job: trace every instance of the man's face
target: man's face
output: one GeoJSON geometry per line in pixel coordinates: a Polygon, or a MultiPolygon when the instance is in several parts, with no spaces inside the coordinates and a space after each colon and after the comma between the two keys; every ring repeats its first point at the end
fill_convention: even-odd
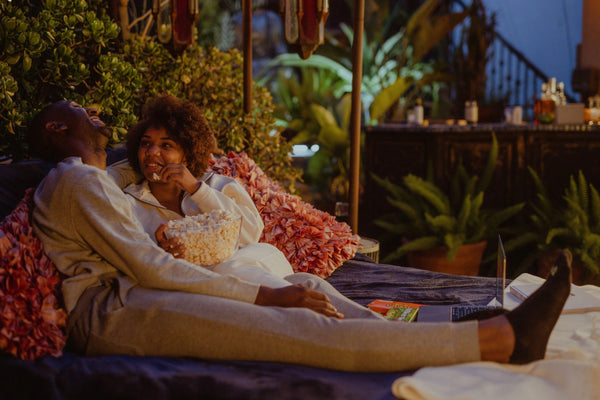
{"type": "Polygon", "coordinates": [[[87,134],[93,137],[99,134],[108,140],[111,136],[111,132],[106,126],[104,122],[99,117],[98,109],[92,108],[85,108],[73,101],[72,101],[62,103],[62,107],[67,111],[66,122],[72,132],[77,135],[87,134]]]}
{"type": "Polygon", "coordinates": [[[75,141],[72,143],[78,143],[85,154],[89,155],[90,159],[94,158],[94,164],[98,165],[103,164],[98,162],[106,159],[105,149],[111,136],[110,130],[106,127],[104,123],[98,116],[98,111],[93,108],[84,108],[76,102],[68,101],[63,101],[56,104],[55,113],[55,120],[59,121],[65,126],[67,137],[75,141]]]}

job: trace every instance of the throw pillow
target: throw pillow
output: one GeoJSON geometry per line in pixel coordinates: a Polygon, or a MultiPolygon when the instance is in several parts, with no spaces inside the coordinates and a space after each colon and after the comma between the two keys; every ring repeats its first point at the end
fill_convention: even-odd
{"type": "Polygon", "coordinates": [[[65,327],[67,314],[60,304],[60,276],[54,265],[44,253],[42,245],[35,235],[30,222],[30,214],[34,189],[30,188],[17,206],[0,224],[0,349],[4,352],[25,360],[34,360],[47,355],[60,356],[66,343],[65,327]]]}
{"type": "Polygon", "coordinates": [[[353,235],[349,225],[336,221],[332,215],[317,209],[305,202],[299,197],[285,192],[277,182],[271,179],[244,153],[229,153],[228,155],[212,159],[210,168],[216,173],[233,177],[246,188],[266,224],[260,241],[273,245],[282,251],[296,272],[308,272],[324,278],[330,275],[338,267],[355,255],[360,237],[353,235]]]}

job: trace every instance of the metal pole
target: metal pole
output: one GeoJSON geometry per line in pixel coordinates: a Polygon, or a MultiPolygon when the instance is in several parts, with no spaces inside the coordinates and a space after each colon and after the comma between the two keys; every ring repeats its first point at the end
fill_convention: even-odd
{"type": "Polygon", "coordinates": [[[247,115],[251,112],[252,98],[252,17],[252,0],[243,0],[243,46],[243,103],[244,111],[247,115]]]}
{"type": "Polygon", "coordinates": [[[354,36],[352,50],[352,69],[353,73],[352,86],[350,133],[350,171],[349,194],[349,219],[350,225],[354,234],[358,234],[358,214],[359,196],[360,148],[361,118],[361,86],[362,82],[363,46],[362,42],[364,29],[364,0],[354,0],[354,15],[353,22],[354,36]]]}

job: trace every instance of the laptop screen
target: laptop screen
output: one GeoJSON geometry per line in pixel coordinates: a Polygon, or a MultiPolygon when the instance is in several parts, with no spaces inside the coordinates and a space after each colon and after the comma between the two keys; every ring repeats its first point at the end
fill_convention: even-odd
{"type": "Polygon", "coordinates": [[[502,308],[504,305],[504,292],[506,277],[506,256],[503,245],[502,240],[500,235],[498,235],[497,265],[496,300],[502,308]]]}

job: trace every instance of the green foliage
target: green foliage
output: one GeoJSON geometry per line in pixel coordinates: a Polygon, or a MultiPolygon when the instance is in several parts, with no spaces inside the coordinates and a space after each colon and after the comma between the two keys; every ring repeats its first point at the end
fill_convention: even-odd
{"type": "Polygon", "coordinates": [[[275,123],[273,100],[267,88],[253,86],[252,112],[246,115],[243,110],[243,62],[241,53],[236,50],[222,52],[214,48],[204,48],[194,45],[179,54],[173,54],[155,40],[135,38],[129,41],[117,41],[119,28],[104,12],[102,2],[77,0],[47,0],[38,7],[17,6],[0,1],[0,152],[17,160],[27,155],[22,133],[32,116],[45,105],[60,99],[70,99],[85,105],[94,105],[100,109],[103,117],[113,128],[112,144],[122,141],[127,129],[136,121],[142,106],[147,99],[163,92],[193,101],[204,109],[206,118],[217,135],[220,147],[225,151],[244,151],[273,178],[287,185],[292,190],[300,172],[292,167],[290,156],[291,147],[281,135],[275,123]]]}
{"type": "MultiPolygon", "coordinates": [[[[347,119],[350,109],[350,94],[352,90],[352,52],[350,44],[354,38],[354,31],[347,25],[341,24],[341,37],[333,37],[329,32],[326,42],[308,60],[303,60],[296,54],[281,54],[269,63],[261,72],[258,82],[271,88],[277,107],[278,122],[293,133],[293,143],[318,144],[321,148],[310,160],[304,175],[305,181],[329,202],[346,199],[348,188],[348,152],[349,136],[347,119]]],[[[435,63],[421,61],[422,56],[445,37],[467,13],[453,14],[451,20],[435,19],[436,26],[426,24],[425,20],[431,17],[433,9],[413,17],[410,31],[399,28],[407,22],[401,6],[384,1],[377,5],[378,12],[369,13],[369,18],[380,18],[385,15],[385,22],[372,24],[366,23],[363,41],[363,70],[361,96],[365,123],[375,123],[393,111],[400,101],[404,105],[412,103],[418,95],[435,87],[434,82],[449,80],[449,75],[438,72],[435,63]],[[423,54],[414,57],[412,41],[418,42],[423,54]]],[[[438,7],[440,0],[428,0],[423,7],[438,7]]]]}
{"type": "Polygon", "coordinates": [[[513,246],[535,245],[536,251],[524,262],[526,267],[538,256],[542,253],[553,249],[569,248],[575,257],[581,261],[588,274],[593,275],[600,273],[599,265],[600,261],[600,196],[597,190],[592,184],[588,183],[582,171],[578,172],[577,176],[570,176],[569,184],[565,189],[561,201],[553,202],[548,195],[547,191],[536,172],[532,168],[528,168],[537,192],[535,200],[530,203],[529,223],[523,230],[523,234],[515,239],[513,246]]]}
{"type": "Polygon", "coordinates": [[[452,261],[461,245],[475,243],[495,237],[501,224],[519,213],[524,208],[524,202],[499,210],[494,210],[484,207],[484,192],[489,183],[496,164],[498,147],[496,137],[492,134],[492,144],[487,163],[481,176],[468,174],[463,165],[459,164],[452,176],[448,194],[435,184],[431,178],[426,179],[409,174],[403,177],[401,186],[372,174],[374,180],[389,192],[388,201],[395,208],[395,212],[381,217],[374,223],[389,233],[393,241],[401,244],[383,260],[387,262],[401,258],[410,251],[423,250],[445,245],[448,249],[448,261],[452,261]]]}
{"type": "Polygon", "coordinates": [[[487,15],[482,0],[474,0],[468,10],[469,16],[469,24],[464,24],[460,32],[460,40],[454,51],[452,59],[454,79],[454,85],[457,91],[456,98],[456,103],[462,107],[465,101],[475,100],[484,101],[486,82],[486,66],[490,57],[489,48],[495,38],[496,14],[487,15]]]}
{"type": "Polygon", "coordinates": [[[101,55],[107,53],[109,43],[118,37],[119,29],[104,12],[96,13],[89,9],[87,2],[82,0],[46,0],[41,8],[26,6],[19,7],[6,2],[0,2],[0,67],[2,83],[0,122],[1,145],[0,150],[17,158],[22,157],[24,153],[21,134],[24,127],[41,105],[62,98],[68,98],[80,102],[87,100],[86,96],[90,91],[90,84],[98,79],[98,74],[96,69],[101,55]]]}

